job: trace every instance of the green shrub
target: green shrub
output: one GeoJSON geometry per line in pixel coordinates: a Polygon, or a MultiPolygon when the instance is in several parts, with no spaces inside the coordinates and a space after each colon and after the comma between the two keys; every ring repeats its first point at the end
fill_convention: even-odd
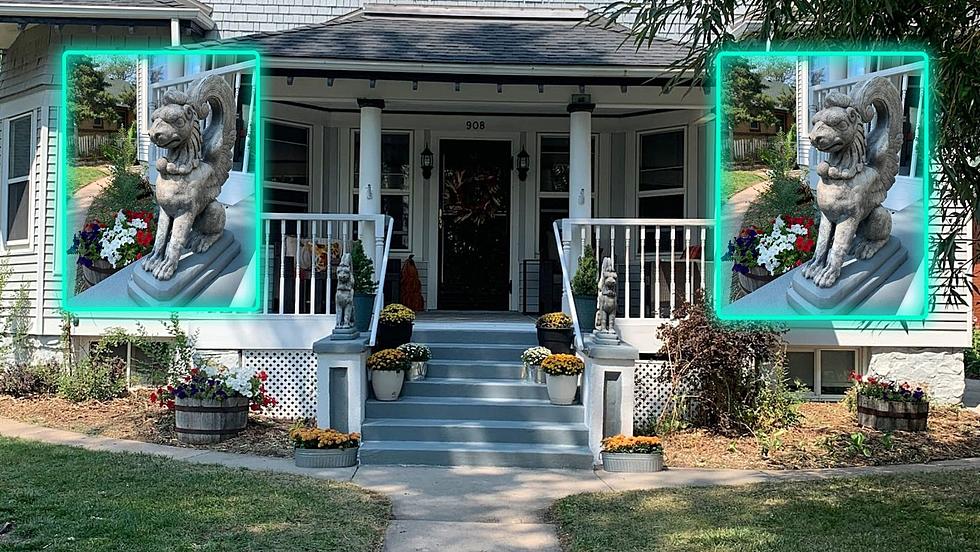
{"type": "Polygon", "coordinates": [[[572,280],[571,285],[574,295],[581,296],[597,296],[598,272],[598,263],[593,249],[591,245],[586,245],[582,255],[579,259],[578,267],[572,280]]]}
{"type": "Polygon", "coordinates": [[[26,364],[16,363],[0,369],[0,393],[16,397],[25,397],[49,394],[56,392],[60,368],[57,362],[52,361],[36,364],[26,364]]]}
{"type": "Polygon", "coordinates": [[[967,377],[980,379],[980,330],[973,330],[972,348],[964,350],[964,364],[967,377]]]}
{"type": "Polygon", "coordinates": [[[126,365],[124,360],[115,356],[103,357],[90,356],[78,363],[70,372],[62,373],[58,380],[57,389],[58,395],[73,402],[80,402],[89,400],[106,401],[121,396],[125,390],[125,373],[126,365]]]}
{"type": "Polygon", "coordinates": [[[353,292],[363,294],[372,294],[376,292],[377,286],[377,282],[374,278],[374,267],[373,262],[365,253],[361,240],[355,240],[352,245],[351,254],[351,267],[353,275],[353,292]]]}

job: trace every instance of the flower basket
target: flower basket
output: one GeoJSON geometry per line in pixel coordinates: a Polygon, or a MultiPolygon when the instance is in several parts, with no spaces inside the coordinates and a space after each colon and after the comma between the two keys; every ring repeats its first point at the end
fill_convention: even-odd
{"type": "Polygon", "coordinates": [[[869,397],[858,394],[857,399],[857,417],[859,425],[885,432],[898,431],[908,431],[913,432],[926,431],[929,411],[929,401],[893,401],[869,397]]]}
{"type": "Polygon", "coordinates": [[[83,279],[90,286],[94,286],[122,269],[124,267],[115,268],[109,263],[103,259],[99,259],[91,262],[91,265],[81,265],[83,279]]]}
{"type": "Polygon", "coordinates": [[[393,401],[399,398],[406,372],[410,369],[411,363],[407,354],[397,349],[385,349],[372,354],[367,360],[367,367],[371,372],[371,383],[376,399],[380,401],[393,401]]]}
{"type": "Polygon", "coordinates": [[[179,398],[175,399],[175,423],[178,442],[190,444],[208,444],[221,442],[236,435],[247,426],[250,400],[246,397],[231,397],[224,400],[207,399],[179,398]]]}
{"type": "Polygon", "coordinates": [[[296,467],[307,468],[342,468],[355,466],[357,462],[359,447],[344,449],[312,449],[296,448],[294,451],[294,460],[296,467]]]}
{"type": "Polygon", "coordinates": [[[537,346],[526,349],[522,354],[521,359],[523,363],[522,378],[525,383],[546,384],[544,372],[540,370],[540,365],[546,358],[552,354],[550,350],[545,347],[537,346]]]}
{"type": "Polygon", "coordinates": [[[663,471],[664,467],[663,456],[662,452],[648,453],[619,453],[601,452],[602,465],[604,471],[617,473],[642,473],[663,471]]]}
{"type": "Polygon", "coordinates": [[[768,283],[774,280],[776,276],[772,275],[764,268],[756,266],[749,268],[747,273],[740,272],[736,272],[739,285],[743,292],[747,294],[751,293],[768,283]]]}
{"type": "Polygon", "coordinates": [[[574,331],[571,318],[564,313],[559,312],[545,314],[539,317],[536,323],[537,335],[539,346],[546,347],[554,353],[570,354],[572,351],[572,345],[574,338],[574,331]]]}
{"type": "Polygon", "coordinates": [[[549,398],[552,404],[561,405],[568,405],[574,403],[578,385],[579,376],[584,370],[584,362],[574,355],[558,353],[547,357],[541,364],[541,371],[547,374],[547,386],[549,398]]]}

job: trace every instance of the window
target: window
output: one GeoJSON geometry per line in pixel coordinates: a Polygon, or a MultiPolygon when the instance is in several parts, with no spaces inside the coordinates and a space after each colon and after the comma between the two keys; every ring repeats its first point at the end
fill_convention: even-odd
{"type": "Polygon", "coordinates": [[[246,172],[250,173],[254,172],[254,155],[249,152],[251,146],[249,142],[251,126],[252,106],[254,95],[252,84],[252,74],[242,72],[237,83],[236,98],[236,138],[233,154],[233,171],[246,172]]]}
{"type": "Polygon", "coordinates": [[[93,128],[97,129],[101,129],[104,128],[104,119],[102,118],[95,118],[93,121],[93,128]]]}
{"type": "Polygon", "coordinates": [[[751,121],[749,125],[749,128],[751,132],[761,132],[761,125],[759,121],[751,121]]]}
{"type": "Polygon", "coordinates": [[[857,351],[852,349],[821,349],[813,351],[789,351],[787,360],[788,370],[787,376],[792,381],[798,380],[801,384],[812,391],[814,396],[837,396],[845,394],[850,385],[849,379],[850,373],[857,370],[857,351]]]}
{"type": "MultiPolygon", "coordinates": [[[[410,251],[410,220],[412,160],[412,137],[410,132],[383,132],[381,150],[381,212],[392,217],[394,222],[391,245],[392,250],[410,251]]],[[[358,193],[360,153],[360,139],[359,132],[355,131],[354,136],[353,158],[352,211],[357,214],[359,200],[358,193]]]]}
{"type": "Polygon", "coordinates": [[[269,212],[308,212],[310,204],[310,161],[309,157],[310,143],[310,128],[305,126],[276,122],[267,120],[265,124],[264,142],[266,154],[264,196],[264,211],[269,212]]]}
{"type": "MultiPolygon", "coordinates": [[[[553,221],[569,217],[569,171],[570,147],[569,136],[565,135],[540,135],[538,153],[539,218],[539,252],[542,259],[557,259],[557,248],[552,231],[553,221]]],[[[591,146],[593,191],[592,204],[594,213],[596,208],[597,160],[597,137],[592,136],[591,146]]]]}
{"type": "Polygon", "coordinates": [[[8,120],[6,128],[6,136],[3,190],[1,190],[3,202],[3,238],[7,243],[27,240],[29,236],[29,199],[30,169],[33,157],[33,117],[31,113],[8,120]]]}
{"type": "Polygon", "coordinates": [[[684,218],[686,134],[682,128],[673,130],[650,132],[639,135],[639,167],[637,213],[640,218],[684,218]]]}

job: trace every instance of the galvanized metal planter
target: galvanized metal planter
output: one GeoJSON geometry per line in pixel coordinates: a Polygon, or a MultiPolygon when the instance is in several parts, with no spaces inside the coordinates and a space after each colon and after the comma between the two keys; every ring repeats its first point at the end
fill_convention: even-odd
{"type": "Polygon", "coordinates": [[[538,384],[546,384],[545,373],[541,370],[539,365],[524,363],[522,368],[521,379],[523,383],[538,384]]]}
{"type": "Polygon", "coordinates": [[[411,364],[411,368],[409,372],[409,379],[412,381],[416,381],[425,380],[427,373],[427,361],[413,361],[411,364]]]}
{"type": "Polygon", "coordinates": [[[175,424],[178,441],[190,444],[208,444],[220,442],[236,435],[247,426],[249,399],[244,397],[233,397],[221,401],[210,399],[175,399],[175,424]]]}
{"type": "Polygon", "coordinates": [[[925,401],[918,402],[904,401],[889,401],[858,395],[857,402],[857,416],[859,425],[876,429],[883,432],[897,431],[926,431],[929,408],[929,403],[925,401]]]}
{"type": "Polygon", "coordinates": [[[608,472],[627,473],[657,472],[664,470],[663,453],[616,453],[602,452],[601,454],[603,469],[608,472]]]}
{"type": "Polygon", "coordinates": [[[343,449],[318,449],[294,448],[294,462],[297,467],[306,468],[338,468],[351,467],[357,465],[358,447],[343,449]]]}
{"type": "Polygon", "coordinates": [[[555,376],[549,374],[547,377],[547,386],[550,403],[558,405],[569,405],[574,403],[576,393],[578,385],[578,376],[561,375],[555,376]]]}

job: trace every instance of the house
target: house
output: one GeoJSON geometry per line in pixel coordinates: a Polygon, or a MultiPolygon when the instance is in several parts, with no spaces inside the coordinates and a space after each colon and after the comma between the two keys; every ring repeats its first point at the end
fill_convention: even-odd
{"type": "MultiPolygon", "coordinates": [[[[285,1],[126,0],[55,8],[41,0],[0,5],[0,38],[6,51],[0,69],[1,253],[30,292],[33,332],[41,344],[55,350],[62,331],[58,284],[70,271],[56,253],[58,54],[66,45],[186,46],[193,53],[209,45],[255,49],[263,53],[263,143],[265,154],[261,313],[233,316],[185,315],[182,322],[199,335],[198,346],[270,372],[281,416],[319,415],[365,433],[367,458],[383,462],[588,466],[602,433],[631,430],[634,413],[656,407],[657,329],[677,303],[690,298],[711,279],[710,243],[714,114],[703,90],[661,92],[665,67],[683,54],[680,45],[665,36],[638,50],[624,45],[626,30],[585,24],[586,12],[569,2],[499,2],[492,9],[463,2],[358,5],[328,0],[304,7],[285,1]],[[335,246],[345,248],[355,233],[365,244],[389,299],[397,299],[396,268],[411,256],[418,267],[427,312],[419,318],[414,339],[433,345],[432,381],[413,385],[399,403],[366,402],[361,352],[345,360],[325,360],[321,341],[334,325],[330,270],[313,271],[321,245],[331,265],[335,246]],[[620,334],[640,356],[604,364],[583,388],[584,406],[551,407],[541,404],[540,390],[517,383],[520,350],[534,342],[532,319],[522,315],[560,308],[580,252],[587,242],[614,259],[620,273],[620,334]],[[621,404],[631,405],[613,417],[603,414],[621,404]]],[[[814,323],[791,326],[789,334],[791,371],[812,385],[815,399],[839,399],[851,371],[871,370],[929,384],[938,399],[957,403],[963,391],[962,348],[969,345],[972,326],[969,306],[938,300],[925,323],[814,323]]],[[[248,101],[255,68],[188,58],[182,63],[167,62],[167,82],[185,82],[201,71],[227,73],[239,84],[239,103],[248,101]]],[[[94,340],[109,327],[158,329],[144,318],[83,316],[71,331],[77,341],[94,340]]],[[[142,67],[136,115],[141,128],[166,85],[150,83],[142,67]]],[[[243,147],[231,180],[253,171],[243,147]]],[[[156,152],[143,137],[139,157],[151,166],[156,152]]],[[[801,106],[808,106],[812,85],[797,87],[801,106]]],[[[797,127],[807,128],[808,109],[797,109],[797,127]]],[[[835,81],[853,78],[847,67],[828,76],[835,81]]],[[[808,162],[809,144],[800,136],[801,162],[808,162]]],[[[247,124],[247,145],[257,124],[247,124]]]]}

